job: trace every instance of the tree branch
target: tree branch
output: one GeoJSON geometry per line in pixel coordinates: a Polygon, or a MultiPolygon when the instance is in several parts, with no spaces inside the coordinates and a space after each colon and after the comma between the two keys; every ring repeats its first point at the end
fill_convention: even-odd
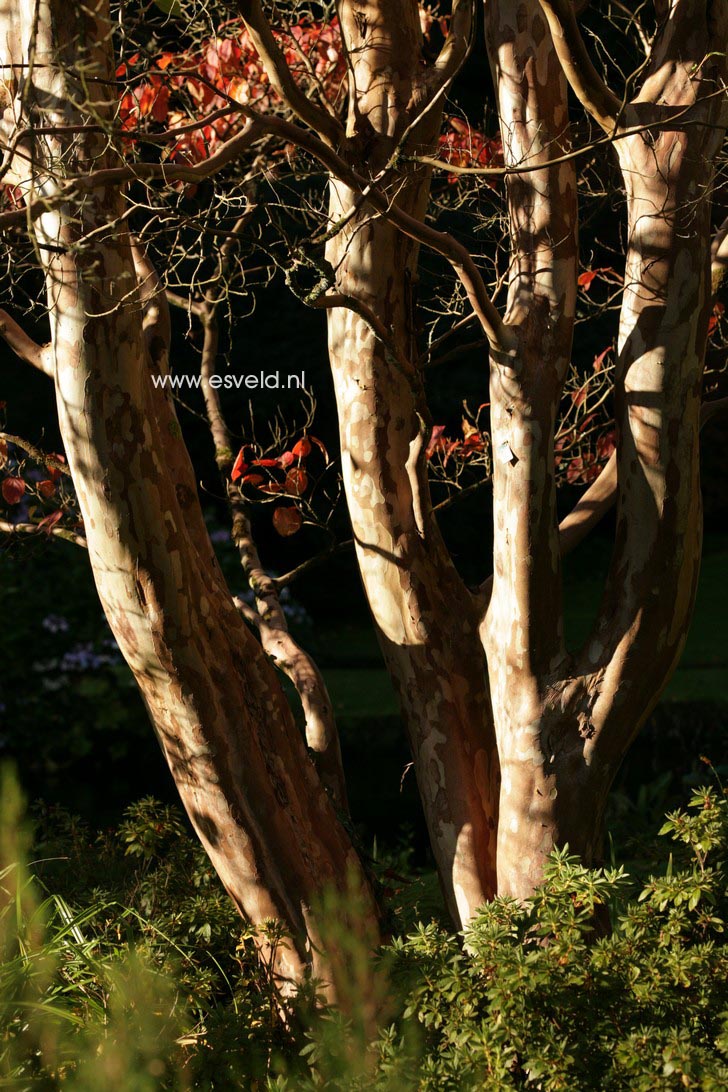
{"type": "Polygon", "coordinates": [[[344,137],[344,129],[337,119],[314,104],[297,85],[283,54],[280,50],[258,0],[240,0],[239,7],[246,26],[273,88],[284,102],[300,120],[314,131],[329,145],[336,146],[344,137]]]}
{"type": "Polygon", "coordinates": [[[434,90],[438,92],[453,80],[466,60],[472,45],[475,20],[473,0],[454,0],[447,37],[434,65],[434,90]]]}
{"type": "Polygon", "coordinates": [[[610,90],[593,65],[577,23],[571,0],[538,0],[549,24],[556,52],[570,86],[583,106],[606,133],[613,133],[617,127],[622,105],[621,100],[610,90]]]}
{"type": "Polygon", "coordinates": [[[139,292],[143,313],[142,323],[145,340],[151,361],[161,372],[168,370],[168,359],[171,343],[171,323],[168,300],[160,278],[145,251],[136,240],[132,240],[132,254],[139,285],[139,292]]]}
{"type": "Polygon", "coordinates": [[[0,520],[0,533],[9,535],[44,534],[63,539],[86,549],[88,548],[87,540],[84,536],[69,529],[57,526],[47,528],[31,523],[14,523],[4,520],[0,520]]]}
{"type": "MultiPolygon", "coordinates": [[[[201,366],[202,386],[208,424],[215,449],[215,457],[225,490],[232,519],[232,538],[238,551],[243,569],[255,596],[257,611],[252,611],[240,600],[234,601],[248,621],[257,626],[264,651],[292,682],[299,696],[305,719],[306,739],[322,782],[339,810],[348,814],[347,792],[337,728],[332,705],[325,682],[315,662],[291,635],[275,582],[263,568],[253,536],[252,529],[241,493],[230,477],[234,459],[232,442],[222,410],[218,390],[211,382],[216,373],[218,342],[217,310],[222,294],[222,279],[217,295],[201,303],[198,313],[203,325],[204,335],[201,366]]],[[[221,250],[220,275],[224,276],[236,239],[250,216],[251,209],[238,220],[221,250]]]]}
{"type": "Polygon", "coordinates": [[[54,371],[52,357],[52,348],[50,344],[43,346],[38,345],[6,311],[0,309],[0,335],[19,358],[28,363],[53,379],[54,371]]]}
{"type": "Polygon", "coordinates": [[[397,349],[392,340],[390,333],[372,309],[368,307],[364,301],[343,293],[328,293],[318,297],[311,306],[321,309],[331,309],[339,307],[348,308],[362,318],[385,348],[406,374],[411,374],[414,369],[412,363],[397,349]]]}
{"type": "Polygon", "coordinates": [[[118,185],[124,182],[159,178],[167,182],[178,181],[196,182],[211,176],[231,162],[265,133],[276,135],[308,152],[314,157],[337,179],[362,196],[377,212],[411,238],[439,254],[448,261],[460,280],[491,345],[508,353],[514,346],[514,338],[491,300],[482,277],[469,251],[453,237],[418,220],[393,204],[328,145],[314,134],[275,116],[264,117],[247,107],[239,105],[239,112],[250,120],[244,131],[226,141],[212,157],[194,165],[177,165],[144,163],[106,169],[69,179],[54,196],[35,200],[25,208],[0,214],[0,229],[22,225],[77,195],[100,187],[118,185]]]}
{"type": "MultiPolygon", "coordinates": [[[[615,451],[611,456],[598,477],[589,487],[577,502],[574,508],[559,524],[559,543],[562,555],[567,555],[579,544],[613,506],[616,500],[618,483],[617,472],[617,460],[615,451]]],[[[728,397],[702,403],[700,414],[700,425],[701,429],[717,414],[728,410],[728,397]]]]}
{"type": "Polygon", "coordinates": [[[40,465],[44,465],[56,470],[66,476],[70,477],[71,473],[67,464],[56,457],[46,454],[29,442],[18,436],[4,432],[0,432],[0,439],[19,447],[29,455],[32,460],[40,465]]]}

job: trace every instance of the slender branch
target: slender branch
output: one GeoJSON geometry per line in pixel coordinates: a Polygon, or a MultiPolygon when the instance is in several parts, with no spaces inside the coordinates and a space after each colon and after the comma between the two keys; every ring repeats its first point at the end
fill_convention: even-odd
{"type": "Polygon", "coordinates": [[[273,578],[274,586],[279,590],[291,584],[305,573],[315,568],[332,557],[353,547],[355,539],[351,538],[339,542],[335,542],[318,553],[307,559],[288,572],[278,577],[273,578]]]}
{"type": "MultiPolygon", "coordinates": [[[[700,119],[691,120],[684,116],[693,110],[696,104],[691,103],[686,106],[675,108],[665,108],[660,119],[654,119],[638,125],[627,126],[553,158],[528,164],[529,155],[518,163],[501,167],[473,167],[457,165],[435,157],[423,156],[411,157],[417,162],[427,166],[445,171],[449,174],[491,178],[499,178],[535,172],[569,162],[601,148],[641,133],[658,131],[662,128],[676,128],[694,124],[703,128],[707,127],[707,123],[700,119]]],[[[541,152],[532,153],[534,158],[541,152]]]]}
{"type": "Polygon", "coordinates": [[[579,499],[573,509],[559,524],[559,544],[562,556],[569,554],[588,534],[613,506],[617,495],[617,457],[614,451],[599,475],[579,499]]]}
{"type": "Polygon", "coordinates": [[[360,316],[367,324],[378,339],[405,372],[409,374],[413,373],[413,365],[392,341],[390,333],[384,324],[374,312],[361,300],[343,293],[327,293],[314,300],[312,306],[316,308],[331,309],[340,307],[349,309],[360,316]]]}
{"type": "Polygon", "coordinates": [[[159,276],[143,248],[135,239],[132,243],[132,255],[139,282],[139,291],[143,312],[143,331],[151,361],[158,368],[167,370],[169,353],[171,342],[171,322],[168,301],[159,276]]]}
{"type": "MultiPolygon", "coordinates": [[[[617,460],[615,451],[611,456],[598,477],[583,494],[572,510],[559,524],[559,542],[562,555],[570,553],[587,535],[592,528],[597,525],[614,504],[617,496],[618,479],[617,474],[617,460]]],[[[728,397],[702,403],[700,414],[700,425],[701,429],[717,414],[728,410],[728,397]]]]}
{"type": "Polygon", "coordinates": [[[69,529],[57,526],[47,528],[31,523],[14,523],[4,520],[0,520],[0,533],[11,535],[17,535],[44,534],[63,539],[88,550],[88,543],[84,536],[69,529]]]}
{"type": "Polygon", "coordinates": [[[629,20],[627,29],[633,28],[639,39],[643,50],[647,57],[651,49],[651,42],[649,37],[644,30],[640,21],[638,12],[631,9],[629,5],[619,0],[612,0],[614,6],[624,14],[629,20]]]}
{"type": "Polygon", "coordinates": [[[348,814],[347,794],[338,734],[332,705],[324,679],[314,661],[292,636],[280,601],[278,588],[261,563],[247,511],[240,491],[230,478],[233,462],[232,441],[223,414],[218,391],[211,381],[215,377],[219,338],[216,314],[222,295],[222,281],[238,237],[253,212],[251,208],[238,221],[221,249],[220,264],[220,286],[217,293],[199,305],[204,332],[201,368],[202,386],[208,424],[215,449],[215,457],[226,492],[232,523],[232,537],[238,551],[243,569],[255,596],[257,611],[253,611],[237,599],[236,604],[249,622],[257,626],[264,651],[291,680],[299,696],[304,714],[307,741],[320,777],[339,810],[348,814]]]}
{"type": "Polygon", "coordinates": [[[239,6],[243,19],[272,86],[284,102],[302,122],[308,126],[328,144],[335,147],[344,137],[344,129],[336,118],[313,103],[297,85],[290,69],[276,41],[258,0],[240,0],[239,6]]]}
{"type": "Polygon", "coordinates": [[[235,160],[268,130],[276,131],[276,127],[269,126],[267,118],[265,129],[260,124],[262,119],[252,111],[240,106],[239,112],[248,118],[248,123],[242,131],[225,141],[212,156],[195,164],[139,163],[101,169],[88,174],[70,177],[59,184],[58,192],[47,197],[37,198],[22,208],[0,214],[0,230],[20,225],[27,226],[28,222],[56,207],[97,188],[117,186],[127,182],[161,180],[167,183],[181,181],[193,183],[212,177],[220,170],[235,160]]]}
{"type": "Polygon", "coordinates": [[[231,138],[210,158],[196,165],[143,164],[102,170],[68,180],[53,197],[35,200],[26,208],[0,214],[0,229],[27,222],[55,205],[64,203],[74,195],[100,187],[120,184],[126,181],[160,178],[168,182],[179,180],[193,182],[210,177],[236,158],[264,133],[272,133],[310,153],[335,177],[355,192],[362,194],[372,207],[402,232],[445,258],[458,276],[492,346],[507,352],[515,346],[515,339],[490,298],[484,281],[469,251],[453,237],[418,220],[391,202],[386,195],[372,188],[370,182],[356,171],[330,147],[315,135],[294,124],[273,116],[264,117],[242,105],[239,112],[250,120],[243,132],[231,138]]]}
{"type": "Polygon", "coordinates": [[[189,298],[183,297],[168,288],[165,293],[168,304],[177,308],[193,314],[199,317],[203,316],[205,312],[205,305],[200,301],[189,298]]]}
{"type": "Polygon", "coordinates": [[[0,309],[0,335],[19,358],[28,363],[53,379],[54,371],[52,357],[52,348],[50,344],[43,346],[38,345],[6,311],[0,309]]]}
{"type": "Polygon", "coordinates": [[[4,432],[0,432],[0,439],[12,444],[24,450],[36,463],[50,467],[69,477],[71,476],[69,468],[66,463],[51,455],[46,454],[29,442],[18,436],[4,432]]]}
{"type": "Polygon", "coordinates": [[[433,67],[436,74],[434,86],[438,90],[452,82],[465,61],[472,45],[475,22],[474,4],[473,0],[454,0],[447,37],[433,67]]]}
{"type": "Polygon", "coordinates": [[[611,91],[594,67],[579,29],[571,0],[538,0],[549,24],[555,49],[567,79],[579,101],[606,133],[613,133],[617,127],[622,104],[618,96],[611,91]]]}

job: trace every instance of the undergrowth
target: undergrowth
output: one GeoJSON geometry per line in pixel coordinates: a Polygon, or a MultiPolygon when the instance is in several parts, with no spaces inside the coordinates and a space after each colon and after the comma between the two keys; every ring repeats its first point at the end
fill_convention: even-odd
{"type": "Polygon", "coordinates": [[[0,1089],[143,1092],[160,1089],[401,1090],[519,1089],[580,1090],[725,1089],[728,1085],[728,894],[728,800],[720,788],[695,791],[686,809],[670,813],[653,845],[652,873],[637,880],[620,867],[587,870],[565,851],[552,854],[543,886],[524,906],[502,898],[485,907],[463,936],[455,936],[433,912],[429,879],[413,875],[404,857],[379,865],[393,933],[385,947],[373,954],[366,937],[337,935],[341,898],[328,893],[323,902],[324,930],[347,956],[340,969],[340,1009],[315,1008],[310,987],[283,1001],[256,955],[253,930],[242,923],[177,810],[146,798],[129,808],[119,828],[95,834],[65,811],[38,808],[27,820],[15,781],[5,774],[0,813],[0,1089]],[[606,910],[612,923],[608,935],[596,935],[606,910]]]}

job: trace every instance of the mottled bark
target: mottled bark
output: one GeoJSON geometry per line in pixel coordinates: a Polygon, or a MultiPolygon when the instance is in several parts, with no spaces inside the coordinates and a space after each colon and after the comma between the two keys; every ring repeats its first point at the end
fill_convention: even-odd
{"type": "MultiPolygon", "coordinates": [[[[508,440],[514,459],[499,464],[495,478],[496,540],[493,594],[484,629],[503,775],[499,840],[499,891],[525,897],[541,879],[545,857],[554,845],[566,843],[588,863],[598,854],[606,794],[623,755],[671,675],[684,644],[695,595],[700,553],[700,502],[697,449],[701,381],[710,298],[710,197],[715,157],[723,138],[721,118],[725,56],[708,54],[715,42],[726,43],[726,4],[674,3],[656,43],[641,92],[617,114],[615,97],[583,61],[583,50],[568,2],[540,3],[549,21],[557,53],[580,101],[605,128],[655,127],[616,142],[627,196],[629,235],[616,376],[618,513],[615,551],[603,604],[590,638],[576,658],[565,657],[561,632],[560,581],[550,469],[553,464],[551,412],[555,406],[564,351],[550,350],[559,328],[558,295],[534,289],[534,305],[519,323],[522,351],[507,359],[494,354],[494,447],[508,440]]],[[[538,23],[538,5],[487,5],[492,50],[495,45],[505,142],[524,103],[544,102],[558,79],[548,73],[552,51],[538,23]],[[502,18],[511,9],[510,30],[502,18]]],[[[509,305],[517,315],[523,264],[534,252],[534,239],[519,236],[519,206],[537,231],[566,209],[565,181],[548,186],[545,178],[533,200],[512,203],[515,269],[509,305]]],[[[538,285],[540,269],[556,271],[556,253],[534,264],[524,283],[538,285]]],[[[564,247],[567,233],[550,234],[564,247]]],[[[538,133],[550,131],[545,116],[538,133]]]]}
{"type": "MultiPolygon", "coordinates": [[[[728,1],[671,0],[638,94],[627,102],[606,86],[588,58],[570,0],[488,0],[484,13],[504,145],[512,254],[506,317],[497,312],[475,262],[462,244],[424,223],[443,93],[466,54],[473,24],[468,2],[455,3],[450,35],[436,64],[424,66],[416,0],[343,0],[339,9],[349,65],[349,109],[345,128],[331,110],[308,103],[292,80],[258,2],[240,5],[272,83],[306,127],[241,106],[250,126],[201,165],[174,167],[176,178],[210,175],[266,132],[303,147],[331,173],[328,259],[336,285],[314,303],[328,309],[330,355],[339,413],[344,482],[360,570],[389,671],[398,690],[436,860],[451,913],[463,925],[494,891],[525,898],[541,879],[547,853],[566,842],[589,864],[597,855],[607,791],[622,756],[664,687],[682,651],[696,591],[701,531],[697,451],[700,388],[711,296],[725,267],[725,231],[714,239],[711,283],[710,206],[714,161],[724,135],[728,1]],[[626,190],[629,235],[616,376],[618,443],[613,462],[559,529],[556,514],[553,447],[556,416],[571,350],[577,280],[576,178],[568,125],[566,79],[582,105],[615,142],[626,190]],[[425,451],[430,429],[415,333],[418,245],[444,256],[459,278],[490,345],[495,545],[491,586],[476,598],[465,589],[441,538],[428,496],[425,451]],[[574,657],[564,647],[560,557],[617,497],[617,536],[603,602],[588,642],[574,657]]],[[[145,700],[192,821],[238,907],[255,921],[274,916],[293,932],[294,944],[276,955],[276,971],[284,978],[327,972],[310,903],[325,882],[344,887],[352,870],[375,917],[366,880],[321,779],[343,800],[338,752],[320,679],[280,625],[275,589],[260,569],[245,516],[232,497],[238,546],[256,584],[262,645],[298,678],[322,773],[310,761],[270,662],[232,604],[205,530],[192,471],[168,393],[150,383],[149,370],[165,371],[168,331],[152,278],[127,237],[120,187],[130,175],[110,143],[87,131],[23,139],[34,165],[8,174],[25,191],[47,279],[53,359],[2,315],[0,332],[29,361],[55,373],[61,426],[79,498],[100,599],[145,700]],[[85,177],[70,201],[62,187],[69,174],[85,177]]],[[[106,80],[113,71],[104,4],[95,13],[61,2],[0,0],[5,63],[24,63],[34,24],[39,28],[34,70],[23,69],[22,110],[17,69],[4,97],[6,130],[23,122],[110,119],[106,80]]],[[[210,420],[221,467],[233,456],[218,406],[210,403],[210,420]]],[[[139,165],[140,177],[159,177],[159,163],[139,165]]]]}
{"type": "MultiPolygon", "coordinates": [[[[473,604],[446,551],[431,510],[425,464],[429,420],[421,384],[413,326],[418,246],[336,180],[331,183],[331,226],[346,220],[326,250],[342,294],[365,305],[387,332],[390,349],[352,306],[329,310],[329,349],[338,405],[344,482],[361,574],[386,661],[400,699],[433,850],[448,904],[455,920],[463,924],[495,890],[495,837],[498,775],[485,674],[473,604]]],[[[374,177],[384,169],[409,126],[407,148],[428,148],[439,130],[440,106],[426,108],[433,90],[420,60],[421,34],[416,2],[342,4],[341,17],[351,65],[347,152],[356,168],[374,177]]],[[[390,168],[383,181],[392,202],[417,219],[423,219],[429,192],[429,177],[418,167],[405,174],[390,168]]]]}
{"type": "MultiPolygon", "coordinates": [[[[510,176],[507,185],[512,254],[506,321],[516,333],[516,347],[509,352],[491,351],[491,423],[493,450],[494,552],[492,594],[483,626],[502,776],[498,846],[498,892],[521,895],[520,875],[530,867],[534,838],[539,844],[552,824],[548,816],[552,806],[539,738],[544,697],[543,682],[564,660],[560,554],[556,513],[554,454],[555,419],[570,355],[575,307],[577,250],[576,177],[573,161],[510,176]]],[[[565,81],[537,0],[497,0],[486,5],[486,33],[496,89],[506,165],[532,167],[562,154],[570,145],[565,81]]]]}
{"type": "MultiPolygon", "coordinates": [[[[254,923],[275,918],[294,938],[268,953],[282,984],[310,971],[326,980],[327,965],[311,905],[327,883],[342,889],[352,880],[363,890],[365,911],[375,918],[371,896],[355,853],[308,756],[271,664],[238,614],[217,564],[203,522],[192,471],[171,402],[151,383],[136,270],[125,222],[123,193],[115,187],[89,187],[83,198],[40,217],[35,226],[46,277],[60,426],[83,517],[98,594],[120,648],[134,674],[189,817],[235,904],[254,923]]],[[[25,71],[24,121],[77,125],[92,117],[110,120],[108,89],[114,71],[107,6],[103,0],[86,9],[53,0],[19,3],[13,12],[15,64],[26,61],[34,34],[35,68],[25,71]]],[[[116,165],[114,145],[88,132],[40,138],[33,143],[35,165],[32,177],[17,168],[27,198],[52,193],[67,175],[116,165]]]]}

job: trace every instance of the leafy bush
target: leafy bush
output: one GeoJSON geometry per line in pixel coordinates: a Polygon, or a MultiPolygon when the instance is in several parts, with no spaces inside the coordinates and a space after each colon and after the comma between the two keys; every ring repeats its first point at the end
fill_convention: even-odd
{"type": "Polygon", "coordinates": [[[544,885],[525,905],[501,898],[484,908],[462,938],[451,935],[436,919],[415,920],[431,902],[431,877],[402,876],[406,855],[386,869],[393,939],[372,958],[368,937],[339,936],[340,896],[325,896],[330,935],[346,956],[337,972],[343,1002],[339,1010],[313,1008],[310,989],[284,1002],[254,955],[253,932],[241,923],[177,810],[146,799],[129,808],[119,828],[93,836],[83,824],[55,808],[36,813],[32,871],[25,862],[31,848],[13,783],[5,779],[0,837],[0,1087],[16,1089],[146,1089],[407,1090],[513,1089],[582,1090],[722,1089],[728,1086],[728,951],[724,929],[728,911],[728,801],[722,791],[696,791],[687,809],[670,813],[661,831],[665,849],[654,848],[653,874],[639,883],[621,868],[587,870],[565,851],[552,855],[544,885]]]}

